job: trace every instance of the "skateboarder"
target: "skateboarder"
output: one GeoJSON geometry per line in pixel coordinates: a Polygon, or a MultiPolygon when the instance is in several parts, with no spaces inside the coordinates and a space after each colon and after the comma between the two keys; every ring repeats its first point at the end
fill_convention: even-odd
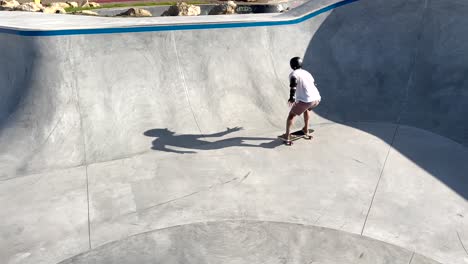
{"type": "Polygon", "coordinates": [[[288,100],[288,105],[292,107],[287,118],[286,127],[286,133],[281,136],[287,144],[291,144],[291,138],[290,131],[295,117],[304,114],[304,123],[303,131],[306,138],[310,138],[308,127],[309,125],[310,111],[319,105],[321,98],[320,94],[314,82],[314,79],[311,74],[302,68],[302,59],[299,57],[295,57],[290,60],[290,66],[293,70],[289,76],[290,82],[290,96],[288,100]]]}

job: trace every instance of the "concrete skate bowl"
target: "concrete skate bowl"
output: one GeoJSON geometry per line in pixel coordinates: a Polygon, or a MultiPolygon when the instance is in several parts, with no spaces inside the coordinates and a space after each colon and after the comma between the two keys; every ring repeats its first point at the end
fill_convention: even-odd
{"type": "MultiPolygon", "coordinates": [[[[361,263],[362,258],[371,263],[425,263],[419,253],[444,263],[466,263],[467,228],[466,177],[467,166],[466,127],[465,50],[460,32],[466,24],[463,2],[409,1],[368,1],[362,0],[320,14],[300,23],[266,27],[216,28],[217,22],[210,21],[210,30],[175,30],[132,32],[130,27],[108,34],[59,34],[47,37],[6,35],[0,45],[8,45],[21,54],[21,44],[32,50],[33,56],[17,60],[10,56],[1,56],[2,75],[7,80],[8,96],[15,98],[2,115],[0,166],[1,236],[8,238],[0,241],[0,257],[8,263],[55,263],[84,252],[68,261],[118,263],[121,255],[141,254],[170,263],[196,262],[271,263],[300,263],[361,263]],[[316,137],[310,142],[299,141],[293,148],[285,148],[275,138],[284,128],[288,90],[289,58],[298,55],[305,57],[305,67],[314,74],[324,99],[312,121],[316,137]],[[444,14],[445,10],[452,10],[448,25],[440,26],[435,18],[444,14]],[[363,250],[369,243],[385,250],[363,250]],[[251,248],[258,248],[258,254],[251,253],[251,248]]],[[[310,3],[277,18],[292,20],[318,9],[310,3]]],[[[127,23],[120,19],[90,18],[91,23],[127,23]]],[[[315,1],[322,8],[334,1],[315,1]]],[[[145,23],[137,18],[130,23],[145,23]]]]}

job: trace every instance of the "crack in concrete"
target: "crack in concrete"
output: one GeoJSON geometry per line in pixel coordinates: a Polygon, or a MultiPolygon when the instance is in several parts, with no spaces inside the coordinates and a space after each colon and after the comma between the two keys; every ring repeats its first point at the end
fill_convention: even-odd
{"type": "MultiPolygon", "coordinates": [[[[170,200],[160,203],[151,206],[138,211],[139,210],[129,212],[118,217],[119,218],[130,215],[136,213],[144,214],[145,213],[152,209],[178,201],[187,198],[204,192],[209,191],[215,188],[224,186],[225,185],[239,180],[239,177],[235,177],[231,179],[220,183],[211,185],[202,189],[170,200]]],[[[250,172],[243,178],[244,180],[250,173],[250,172]]]]}
{"type": "MultiPolygon", "coordinates": [[[[64,117],[67,111],[63,111],[62,115],[60,117],[49,132],[45,139],[36,147],[33,150],[27,157],[23,159],[23,163],[17,171],[26,170],[27,166],[28,166],[27,162],[34,158],[33,157],[39,153],[49,140],[52,135],[60,124],[61,124],[64,117]]],[[[71,104],[71,100],[70,100],[66,103],[64,108],[66,108],[71,104]]]]}
{"type": "Polygon", "coordinates": [[[340,227],[338,230],[342,230],[344,227],[345,226],[349,223],[345,221],[340,227]]]}
{"type": "Polygon", "coordinates": [[[468,257],[468,251],[465,246],[461,239],[461,238],[458,231],[456,231],[457,235],[458,238],[460,243],[466,254],[468,257]]]}
{"type": "Polygon", "coordinates": [[[316,225],[323,216],[327,215],[328,211],[328,206],[325,210],[321,210],[319,217],[317,217],[317,218],[313,223],[313,225],[316,225]]]}
{"type": "Polygon", "coordinates": [[[365,164],[363,162],[357,159],[355,159],[353,158],[354,161],[358,163],[365,164]]]}
{"type": "Polygon", "coordinates": [[[251,173],[251,171],[250,171],[238,182],[241,183],[248,178],[251,173]]]}
{"type": "Polygon", "coordinates": [[[186,195],[169,200],[168,201],[157,204],[144,209],[141,212],[147,211],[157,207],[171,203],[179,200],[184,199],[189,197],[203,192],[212,190],[215,187],[222,186],[226,184],[228,184],[238,179],[237,177],[225,182],[224,182],[220,184],[215,184],[208,187],[204,189],[197,191],[191,193],[186,195]]]}
{"type": "Polygon", "coordinates": [[[408,264],[411,264],[415,254],[415,252],[413,251],[410,259],[408,264]]]}

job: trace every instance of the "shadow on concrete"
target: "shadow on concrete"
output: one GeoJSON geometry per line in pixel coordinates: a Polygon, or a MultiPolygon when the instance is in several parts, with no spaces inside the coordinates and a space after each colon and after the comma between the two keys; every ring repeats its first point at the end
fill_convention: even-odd
{"type": "Polygon", "coordinates": [[[22,108],[21,103],[27,98],[35,84],[33,80],[37,70],[34,66],[38,55],[38,50],[33,40],[23,38],[19,36],[0,34],[0,50],[7,50],[11,52],[4,52],[0,58],[0,80],[2,80],[2,85],[0,88],[0,135],[4,128],[11,124],[8,123],[15,121],[8,119],[22,108]]]}
{"type": "Polygon", "coordinates": [[[281,141],[275,138],[255,137],[233,137],[211,141],[206,140],[220,138],[239,131],[243,129],[240,127],[236,127],[234,128],[227,128],[226,131],[210,134],[178,134],[166,128],[162,129],[158,128],[149,130],[143,133],[145,136],[157,138],[152,143],[152,149],[160,151],[182,154],[191,154],[198,153],[194,150],[213,150],[222,149],[230,147],[255,147],[259,148],[272,149],[283,144],[281,141]],[[185,150],[178,150],[173,148],[182,148],[185,150]],[[262,142],[259,144],[254,144],[254,142],[262,142]]]}
{"type": "MultiPolygon", "coordinates": [[[[429,7],[424,7],[423,1],[411,1],[398,0],[390,2],[376,1],[363,1],[336,9],[327,17],[311,40],[304,56],[304,68],[313,74],[323,99],[321,105],[314,111],[319,115],[334,122],[351,126],[379,137],[420,167],[435,177],[463,197],[468,200],[468,178],[466,174],[468,159],[466,148],[468,144],[468,122],[462,120],[468,115],[468,94],[465,89],[468,82],[467,74],[454,74],[454,72],[468,72],[468,54],[458,52],[461,33],[468,23],[468,18],[453,13],[435,12],[429,7]],[[355,125],[364,122],[395,124],[393,135],[372,130],[365,126],[355,125]],[[437,30],[449,16],[457,21],[441,32],[437,30]],[[418,128],[426,131],[411,133],[408,129],[400,128],[400,125],[418,128]]],[[[468,6],[459,6],[468,12],[468,6]]]]}

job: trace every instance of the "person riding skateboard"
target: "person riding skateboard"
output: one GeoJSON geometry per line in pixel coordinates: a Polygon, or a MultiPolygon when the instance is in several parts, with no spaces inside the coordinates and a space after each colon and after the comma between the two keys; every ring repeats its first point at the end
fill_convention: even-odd
{"type": "Polygon", "coordinates": [[[290,61],[290,66],[293,71],[289,74],[290,86],[290,96],[288,100],[288,104],[291,108],[291,109],[287,118],[286,127],[286,133],[280,137],[284,139],[286,144],[291,144],[291,135],[290,131],[295,117],[304,114],[304,126],[302,130],[304,132],[305,138],[311,138],[308,128],[309,128],[310,111],[319,105],[321,98],[320,94],[315,84],[313,76],[307,71],[302,68],[302,59],[299,57],[293,57],[290,61]]]}

